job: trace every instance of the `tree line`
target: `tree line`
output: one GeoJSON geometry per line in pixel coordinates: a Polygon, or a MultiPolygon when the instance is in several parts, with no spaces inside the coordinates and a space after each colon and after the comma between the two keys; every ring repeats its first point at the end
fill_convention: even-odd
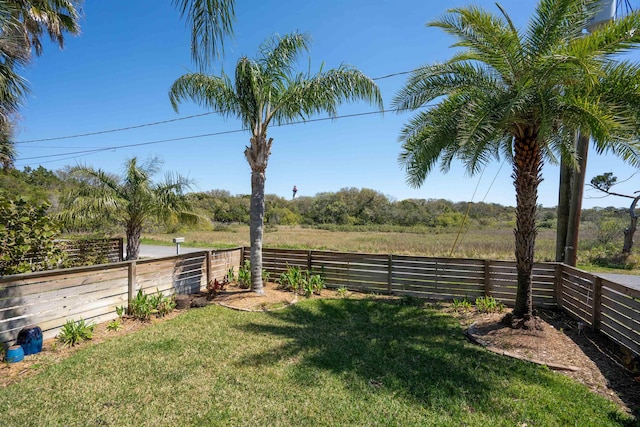
{"type": "MultiPolygon", "coordinates": [[[[442,199],[411,199],[397,200],[374,189],[347,187],[335,192],[322,192],[315,195],[289,199],[273,194],[265,195],[265,222],[266,226],[293,225],[328,227],[390,226],[439,228],[458,227],[464,223],[479,227],[512,227],[515,222],[515,208],[495,203],[454,201],[442,199]]],[[[9,199],[22,198],[36,205],[46,201],[50,205],[47,211],[48,215],[55,215],[63,211],[70,203],[68,195],[77,194],[83,185],[82,180],[72,176],[72,167],[52,171],[40,165],[37,169],[26,167],[22,170],[13,169],[0,174],[0,194],[9,199]]],[[[205,191],[185,193],[185,198],[204,221],[198,223],[160,222],[150,217],[144,225],[147,230],[173,232],[181,229],[213,227],[217,224],[249,224],[250,194],[232,194],[223,188],[205,191]]],[[[610,206],[602,208],[583,209],[582,222],[598,224],[606,220],[627,220],[628,208],[610,206]]],[[[122,232],[106,214],[83,226],[65,226],[62,230],[68,233],[78,232],[105,235],[118,234],[122,232]]],[[[539,228],[555,228],[557,216],[555,207],[545,207],[539,206],[537,222],[539,228]]]]}

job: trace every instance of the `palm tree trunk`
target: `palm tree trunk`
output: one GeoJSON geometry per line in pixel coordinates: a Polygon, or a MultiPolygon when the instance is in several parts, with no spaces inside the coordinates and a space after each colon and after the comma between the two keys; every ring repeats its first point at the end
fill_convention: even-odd
{"type": "Polygon", "coordinates": [[[127,255],[126,260],[137,260],[139,256],[139,252],[141,231],[141,226],[137,225],[127,225],[126,232],[127,243],[126,250],[127,255]]]}
{"type": "Polygon", "coordinates": [[[262,250],[263,230],[265,206],[264,199],[265,193],[266,169],[272,141],[272,139],[266,140],[266,134],[251,137],[251,146],[246,148],[245,155],[252,170],[251,181],[252,188],[250,210],[250,241],[251,289],[258,294],[264,294],[262,275],[262,250]]]}
{"type": "Polygon", "coordinates": [[[540,149],[537,143],[535,135],[531,134],[521,139],[516,138],[514,147],[515,153],[513,176],[517,202],[516,211],[515,252],[517,271],[517,288],[516,301],[512,316],[516,319],[522,319],[526,322],[533,317],[532,286],[532,273],[536,235],[537,189],[542,180],[541,175],[542,162],[540,149]]]}

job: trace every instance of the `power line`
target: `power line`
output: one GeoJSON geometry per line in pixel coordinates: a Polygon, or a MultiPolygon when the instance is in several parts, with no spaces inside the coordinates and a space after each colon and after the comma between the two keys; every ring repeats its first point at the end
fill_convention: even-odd
{"type": "MultiPolygon", "coordinates": [[[[44,159],[65,156],[71,156],[64,159],[51,160],[50,162],[72,159],[78,157],[97,153],[101,152],[133,147],[158,144],[167,142],[171,142],[215,136],[236,133],[245,132],[247,129],[238,129],[204,134],[196,135],[166,139],[129,144],[110,146],[88,150],[84,150],[54,154],[21,158],[20,161],[27,160],[31,160],[44,159]]],[[[278,124],[271,125],[273,127],[281,127],[302,124],[332,120],[357,117],[380,114],[391,112],[395,112],[398,110],[378,110],[368,112],[348,114],[332,117],[326,117],[299,121],[290,123],[278,124]]],[[[430,106],[429,103],[421,108],[430,106]]],[[[21,164],[21,166],[26,166],[29,164],[21,164]]]]}
{"type": "MultiPolygon", "coordinates": [[[[225,111],[212,111],[214,112],[209,112],[187,116],[179,118],[170,119],[124,127],[72,135],[35,139],[19,141],[14,142],[14,144],[23,144],[37,142],[42,142],[58,140],[71,139],[104,134],[119,132],[153,126],[191,119],[205,116],[215,114],[225,113],[225,111]]],[[[381,80],[401,75],[409,74],[416,70],[406,71],[398,72],[374,78],[371,80],[381,80]]]]}
{"type": "Polygon", "coordinates": [[[152,126],[163,124],[195,118],[218,113],[220,113],[216,111],[210,112],[187,116],[180,118],[170,119],[148,123],[137,125],[100,131],[90,132],[82,134],[78,134],[65,136],[45,138],[28,140],[18,141],[14,142],[14,144],[22,144],[36,142],[41,142],[57,140],[78,138],[103,134],[118,132],[152,126]]]}

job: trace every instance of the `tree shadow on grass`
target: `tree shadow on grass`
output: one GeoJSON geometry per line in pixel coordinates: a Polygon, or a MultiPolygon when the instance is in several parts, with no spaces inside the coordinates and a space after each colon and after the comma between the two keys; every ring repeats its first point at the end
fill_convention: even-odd
{"type": "MultiPolygon", "coordinates": [[[[320,371],[329,371],[344,377],[346,387],[356,390],[369,387],[388,390],[391,394],[412,399],[424,407],[449,413],[463,411],[499,414],[508,418],[515,416],[510,400],[504,398],[506,392],[519,407],[518,401],[528,397],[519,386],[510,387],[511,384],[521,384],[567,391],[566,380],[540,367],[509,359],[503,359],[467,342],[457,321],[451,317],[436,310],[408,305],[388,300],[347,300],[321,300],[312,304],[300,303],[282,311],[267,313],[279,324],[254,322],[241,327],[245,331],[285,338],[286,344],[261,352],[249,354],[238,361],[238,365],[268,366],[292,360],[298,365],[291,379],[301,385],[315,385],[320,371]]],[[[562,419],[564,408],[558,407],[545,414],[552,420],[562,419]]],[[[568,396],[558,395],[552,399],[573,399],[577,389],[571,388],[568,396]]],[[[620,420],[620,415],[612,410],[607,417],[616,424],[620,420]]],[[[586,389],[581,392],[580,399],[594,399],[586,389]]]]}

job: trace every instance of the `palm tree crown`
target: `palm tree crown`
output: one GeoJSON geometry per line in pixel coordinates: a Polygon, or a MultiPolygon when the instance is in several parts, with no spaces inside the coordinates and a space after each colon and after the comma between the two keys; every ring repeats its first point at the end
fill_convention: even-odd
{"type": "Polygon", "coordinates": [[[162,183],[154,183],[151,178],[159,171],[160,161],[156,158],[152,158],[140,165],[136,157],[126,160],[124,173],[120,176],[116,176],[99,169],[98,170],[85,166],[78,166],[71,169],[71,175],[81,180],[85,185],[80,186],[78,192],[68,197],[70,201],[60,217],[66,225],[78,225],[98,217],[111,216],[125,227],[127,240],[127,259],[133,260],[138,258],[141,231],[146,221],[152,218],[167,220],[174,216],[183,221],[195,222],[200,218],[191,209],[183,193],[190,187],[191,181],[179,175],[168,174],[162,183]]]}
{"type": "Polygon", "coordinates": [[[273,140],[266,137],[269,123],[282,124],[305,118],[317,113],[326,112],[331,116],[335,116],[339,105],[346,101],[365,100],[382,107],[382,101],[378,88],[372,80],[356,69],[345,65],[326,71],[321,70],[316,74],[295,72],[295,66],[301,53],[308,50],[310,40],[308,35],[294,33],[280,37],[275,36],[264,43],[260,48],[260,56],[256,59],[242,57],[237,61],[234,83],[227,75],[211,76],[200,73],[187,74],[177,79],[172,86],[169,94],[171,103],[177,112],[179,102],[190,99],[202,106],[218,111],[221,115],[236,117],[253,134],[244,153],[252,172],[252,191],[250,213],[252,287],[257,293],[262,293],[262,260],[261,256],[264,209],[264,192],[265,174],[273,140]]]}
{"type": "Polygon", "coordinates": [[[455,46],[461,48],[449,61],[425,66],[413,72],[406,85],[393,99],[396,110],[417,109],[434,100],[438,103],[428,110],[419,113],[403,128],[400,138],[403,144],[399,160],[406,167],[409,185],[420,186],[437,163],[445,173],[454,159],[460,159],[471,174],[477,172],[489,161],[504,156],[513,163],[513,178],[516,191],[516,258],[518,265],[518,295],[514,312],[515,317],[530,319],[532,313],[531,278],[536,230],[537,188],[542,179],[541,170],[545,161],[556,162],[560,155],[575,162],[573,142],[575,132],[579,129],[590,132],[598,151],[609,151],[636,165],[640,165],[640,148],[636,139],[640,109],[640,69],[636,63],[616,62],[615,55],[635,47],[640,40],[640,16],[636,13],[604,26],[591,34],[583,34],[582,30],[596,11],[596,0],[540,0],[530,24],[524,32],[518,30],[500,6],[501,16],[492,15],[477,7],[452,9],[444,17],[427,25],[440,28],[457,38],[455,46]]]}

